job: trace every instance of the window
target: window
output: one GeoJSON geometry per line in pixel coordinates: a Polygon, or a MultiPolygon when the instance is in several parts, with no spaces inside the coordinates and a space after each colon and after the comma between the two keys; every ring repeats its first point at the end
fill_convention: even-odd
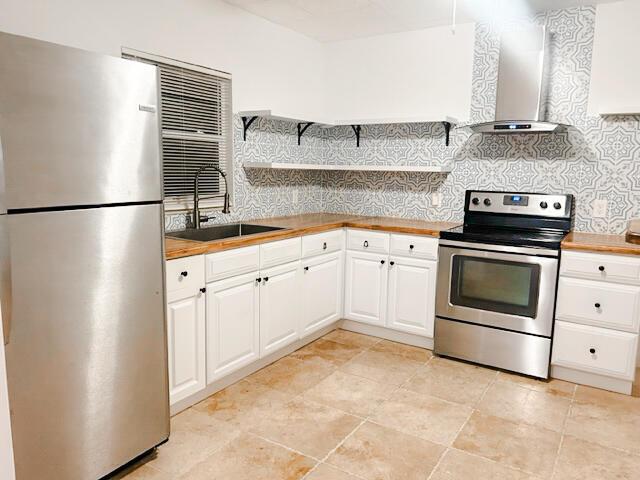
{"type": "MultiPolygon", "coordinates": [[[[199,168],[208,164],[216,165],[226,173],[230,196],[233,190],[232,151],[231,75],[211,69],[124,48],[122,57],[155,65],[159,68],[160,84],[160,110],[162,134],[162,147],[165,205],[168,210],[182,210],[192,208],[194,177],[199,168]]],[[[224,181],[216,171],[208,170],[200,176],[199,189],[202,208],[222,207],[225,190],[224,181]]]]}

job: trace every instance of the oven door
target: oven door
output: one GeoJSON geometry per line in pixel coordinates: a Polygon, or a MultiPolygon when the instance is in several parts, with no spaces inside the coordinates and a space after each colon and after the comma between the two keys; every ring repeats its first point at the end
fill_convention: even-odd
{"type": "Polygon", "coordinates": [[[514,331],[550,337],[552,332],[558,264],[558,258],[536,255],[536,249],[527,249],[500,247],[478,244],[471,244],[472,248],[445,246],[440,246],[436,307],[436,315],[445,318],[501,328],[514,331]],[[502,251],[485,250],[485,248],[494,248],[502,251]]]}

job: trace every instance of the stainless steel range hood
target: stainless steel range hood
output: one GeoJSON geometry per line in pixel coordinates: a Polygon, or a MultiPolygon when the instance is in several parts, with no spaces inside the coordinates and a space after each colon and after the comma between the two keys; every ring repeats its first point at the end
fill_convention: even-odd
{"type": "Polygon", "coordinates": [[[547,93],[546,70],[548,63],[548,39],[544,26],[531,26],[507,31],[501,37],[496,106],[496,117],[494,121],[469,126],[476,133],[506,134],[515,133],[552,133],[566,130],[566,125],[546,121],[546,112],[545,103],[547,93]]]}

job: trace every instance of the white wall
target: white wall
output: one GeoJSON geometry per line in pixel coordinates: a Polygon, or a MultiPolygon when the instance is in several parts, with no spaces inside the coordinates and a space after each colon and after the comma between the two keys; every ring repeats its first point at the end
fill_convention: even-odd
{"type": "Polygon", "coordinates": [[[259,108],[275,108],[295,114],[303,109],[303,115],[323,117],[325,105],[323,73],[324,61],[324,48],[322,44],[302,35],[269,22],[218,0],[0,0],[0,30],[113,55],[119,55],[122,46],[170,57],[230,72],[233,76],[234,111],[259,108]]]}
{"type": "Polygon", "coordinates": [[[6,373],[5,354],[3,336],[3,327],[0,311],[0,479],[5,480],[13,480],[15,476],[13,464],[13,457],[8,400],[6,373]]]}
{"type": "Polygon", "coordinates": [[[475,24],[457,25],[455,36],[449,27],[441,27],[327,44],[327,60],[330,109],[339,122],[354,118],[425,118],[442,119],[446,116],[454,117],[461,121],[468,121],[470,113],[475,32],[475,24]]]}

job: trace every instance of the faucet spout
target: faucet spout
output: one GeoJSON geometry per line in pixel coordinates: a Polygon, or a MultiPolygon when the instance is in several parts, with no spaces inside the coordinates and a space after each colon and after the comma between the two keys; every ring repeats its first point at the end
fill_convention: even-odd
{"type": "Polygon", "coordinates": [[[225,172],[216,165],[214,164],[206,164],[198,169],[194,177],[193,219],[193,228],[199,229],[202,221],[199,209],[199,179],[201,175],[205,170],[210,169],[218,172],[224,181],[225,187],[224,202],[222,212],[224,214],[230,213],[229,201],[230,197],[228,190],[228,184],[225,172]]]}

